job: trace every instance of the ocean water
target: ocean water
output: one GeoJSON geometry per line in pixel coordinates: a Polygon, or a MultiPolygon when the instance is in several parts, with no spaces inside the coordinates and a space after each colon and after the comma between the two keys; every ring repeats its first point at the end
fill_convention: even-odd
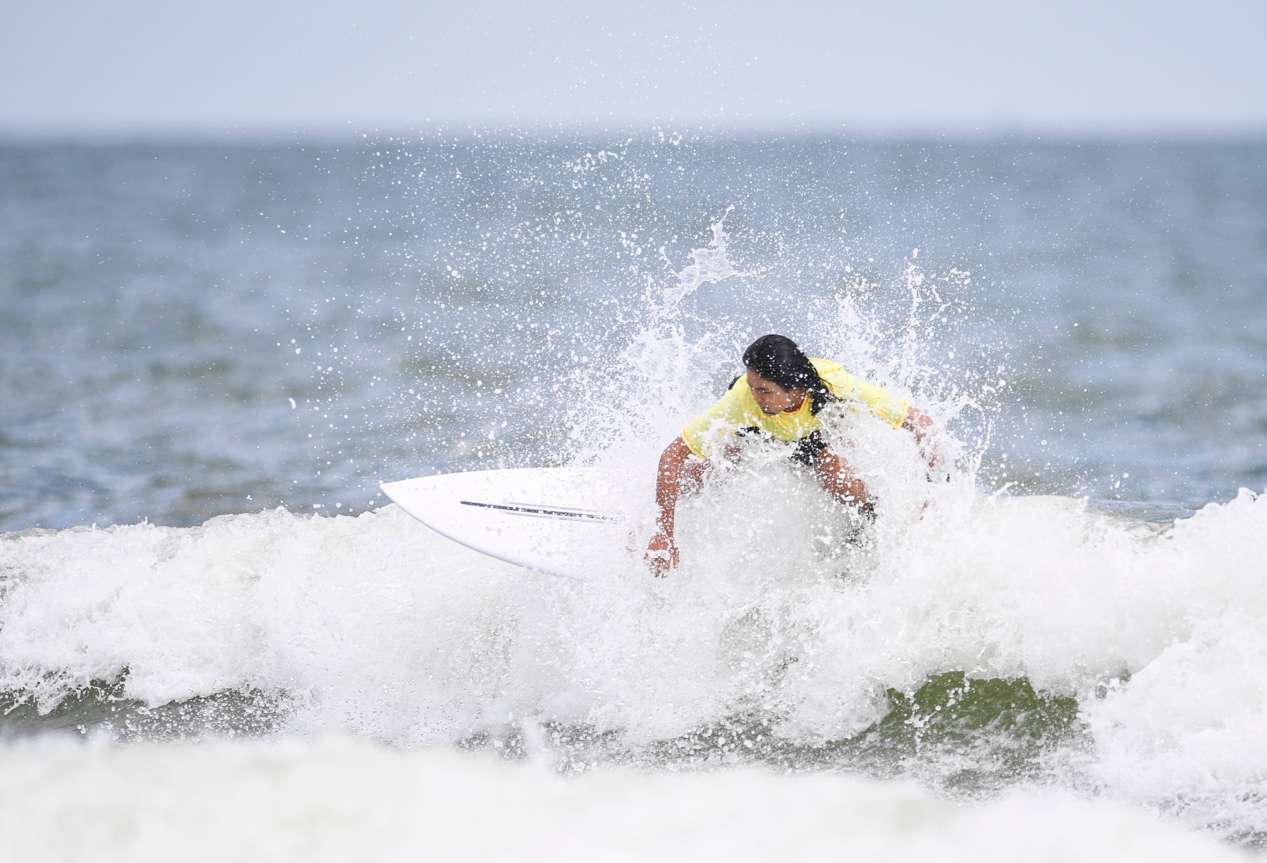
{"type": "Polygon", "coordinates": [[[306,858],[513,857],[527,846],[563,859],[695,855],[968,859],[1239,859],[1267,848],[1267,499],[1267,143],[1260,141],[877,141],[818,136],[719,138],[655,131],[629,138],[473,136],[261,144],[7,143],[0,151],[0,828],[29,859],[306,858]],[[737,373],[743,346],[772,330],[910,398],[939,421],[950,481],[929,484],[907,437],[845,415],[831,421],[882,502],[866,542],[824,553],[817,539],[840,515],[774,454],[721,473],[683,509],[683,567],[663,581],[635,567],[569,583],[490,560],[431,533],[382,498],[378,482],[449,470],[579,464],[647,510],[659,449],[737,373]]]}

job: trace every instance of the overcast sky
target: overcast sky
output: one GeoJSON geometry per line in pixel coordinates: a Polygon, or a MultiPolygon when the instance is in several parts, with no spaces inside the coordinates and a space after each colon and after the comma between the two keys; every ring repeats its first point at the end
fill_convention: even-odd
{"type": "Polygon", "coordinates": [[[6,2],[0,33],[0,132],[204,132],[238,134],[317,131],[415,131],[433,128],[583,126],[613,128],[671,124],[752,129],[838,127],[860,131],[1090,131],[1215,133],[1267,131],[1267,7],[1265,0],[1122,0],[899,2],[594,2],[407,2],[403,0],[218,0],[214,3],[173,0],[65,0],[61,2],[6,2]]]}

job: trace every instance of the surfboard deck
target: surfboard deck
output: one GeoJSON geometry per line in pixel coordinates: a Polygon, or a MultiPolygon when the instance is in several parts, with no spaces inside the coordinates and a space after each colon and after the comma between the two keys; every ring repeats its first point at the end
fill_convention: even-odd
{"type": "Polygon", "coordinates": [[[634,551],[631,539],[632,520],[618,489],[591,471],[572,468],[526,468],[443,474],[381,484],[383,492],[408,514],[450,540],[497,559],[539,571],[582,579],[627,566],[642,556],[634,551]]]}

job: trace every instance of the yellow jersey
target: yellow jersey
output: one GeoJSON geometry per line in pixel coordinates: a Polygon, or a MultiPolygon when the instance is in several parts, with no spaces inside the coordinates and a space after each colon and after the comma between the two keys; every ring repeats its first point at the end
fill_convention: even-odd
{"type": "MultiPolygon", "coordinates": [[[[726,438],[739,429],[755,427],[779,440],[795,442],[821,428],[821,422],[811,409],[811,399],[807,396],[797,410],[770,415],[762,411],[751,391],[746,376],[740,376],[722,398],[686,425],[680,435],[692,453],[701,458],[708,458],[726,438]]],[[[809,358],[833,396],[846,403],[865,406],[872,414],[896,428],[902,424],[908,414],[909,402],[894,396],[882,388],[868,383],[846,372],[838,363],[820,358],[809,358]]]]}

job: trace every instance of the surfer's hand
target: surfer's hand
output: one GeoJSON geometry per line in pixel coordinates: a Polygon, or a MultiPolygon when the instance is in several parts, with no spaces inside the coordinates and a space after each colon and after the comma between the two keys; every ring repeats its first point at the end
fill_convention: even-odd
{"type": "Polygon", "coordinates": [[[938,443],[938,436],[936,428],[931,418],[911,406],[901,426],[911,432],[914,436],[919,452],[926,462],[930,471],[936,471],[940,469],[944,462],[938,443]]]}
{"type": "Polygon", "coordinates": [[[935,452],[932,456],[928,457],[927,462],[928,466],[925,475],[926,480],[931,483],[935,482],[939,483],[950,482],[952,478],[950,470],[946,467],[946,463],[939,453],[935,452]]]}
{"type": "Polygon", "coordinates": [[[677,567],[679,560],[679,552],[673,537],[662,531],[657,531],[650,541],[644,559],[655,577],[664,577],[673,569],[677,567]]]}
{"type": "Polygon", "coordinates": [[[943,460],[939,451],[934,447],[929,447],[925,453],[925,459],[930,470],[937,470],[943,464],[943,460]]]}

